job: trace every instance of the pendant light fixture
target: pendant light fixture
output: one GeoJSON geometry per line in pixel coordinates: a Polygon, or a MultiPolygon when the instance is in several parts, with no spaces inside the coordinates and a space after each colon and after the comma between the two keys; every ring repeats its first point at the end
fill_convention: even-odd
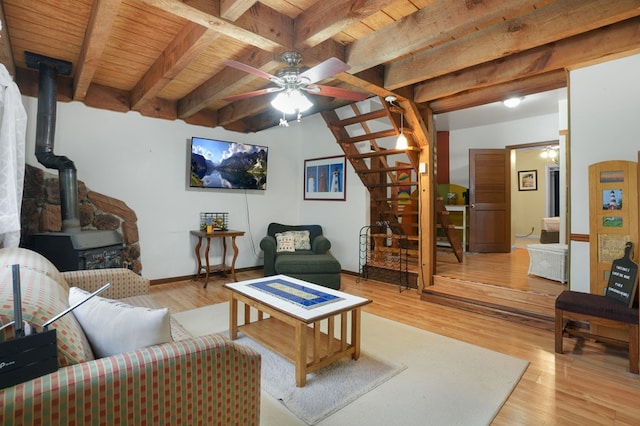
{"type": "Polygon", "coordinates": [[[404,110],[397,104],[394,102],[398,99],[394,96],[390,95],[384,98],[389,104],[398,108],[401,110],[401,122],[400,133],[396,141],[396,149],[402,150],[406,150],[408,148],[408,144],[406,136],[404,135],[403,122],[404,114],[404,110]]]}
{"type": "Polygon", "coordinates": [[[400,134],[398,137],[396,141],[396,149],[399,149],[406,150],[408,147],[407,139],[403,131],[403,112],[401,112],[401,127],[400,134]]]}

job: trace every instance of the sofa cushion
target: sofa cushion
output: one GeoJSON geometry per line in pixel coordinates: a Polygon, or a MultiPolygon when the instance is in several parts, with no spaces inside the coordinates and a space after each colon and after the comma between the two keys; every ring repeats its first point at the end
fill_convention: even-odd
{"type": "MultiPolygon", "coordinates": [[[[169,310],[167,308],[153,309],[133,306],[119,301],[96,296],[74,310],[73,313],[81,325],[90,342],[96,357],[103,357],[128,352],[139,348],[172,341],[169,310]]],[[[69,293],[69,303],[72,305],[86,298],[90,293],[78,288],[72,287],[69,293]]]]}
{"type": "Polygon", "coordinates": [[[19,264],[24,269],[29,269],[43,274],[51,278],[58,283],[67,291],[69,287],[66,281],[55,265],[42,255],[34,251],[22,248],[6,248],[0,250],[0,267],[4,268],[6,267],[10,269],[13,264],[19,264]]]}
{"type": "Polygon", "coordinates": [[[292,236],[281,233],[275,235],[276,241],[276,252],[294,252],[295,250],[294,244],[294,240],[292,236]]]}
{"type": "MultiPolygon", "coordinates": [[[[20,266],[20,274],[23,320],[35,327],[37,331],[41,331],[43,324],[68,308],[68,292],[49,276],[30,268],[24,268],[20,266]]],[[[58,361],[60,367],[76,364],[94,359],[91,347],[80,326],[73,315],[68,314],[54,322],[51,327],[57,330],[58,361]]],[[[1,267],[0,272],[0,320],[4,325],[14,319],[13,304],[13,276],[11,267],[1,267]]],[[[14,327],[9,327],[1,332],[0,338],[8,339],[14,336],[14,327]]]]}
{"type": "Polygon", "coordinates": [[[298,254],[296,251],[296,254],[284,254],[280,255],[276,258],[275,265],[277,273],[287,275],[292,273],[299,274],[313,274],[317,273],[334,274],[339,274],[341,271],[341,265],[334,257],[328,254],[324,255],[306,254],[298,254]]]}

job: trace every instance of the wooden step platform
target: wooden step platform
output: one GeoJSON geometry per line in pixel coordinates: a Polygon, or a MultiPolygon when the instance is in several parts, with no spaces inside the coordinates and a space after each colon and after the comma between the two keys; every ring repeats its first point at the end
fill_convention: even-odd
{"type": "Polygon", "coordinates": [[[437,269],[433,285],[425,288],[421,294],[421,299],[428,302],[435,303],[548,330],[554,330],[555,299],[567,287],[563,284],[533,275],[528,275],[529,256],[526,250],[517,249],[509,253],[477,254],[466,254],[462,264],[454,263],[453,255],[438,255],[437,269]]]}

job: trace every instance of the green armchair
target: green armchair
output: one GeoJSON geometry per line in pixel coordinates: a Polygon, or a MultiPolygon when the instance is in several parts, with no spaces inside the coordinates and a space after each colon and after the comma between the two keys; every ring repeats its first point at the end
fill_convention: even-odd
{"type": "Polygon", "coordinates": [[[340,286],[340,280],[341,264],[330,254],[331,242],[324,236],[321,225],[285,225],[277,223],[271,223],[268,227],[267,235],[260,241],[260,246],[264,253],[264,276],[270,276],[280,274],[286,275],[338,290],[340,286]],[[291,241],[285,237],[291,237],[296,244],[292,247],[286,244],[291,241]]]}

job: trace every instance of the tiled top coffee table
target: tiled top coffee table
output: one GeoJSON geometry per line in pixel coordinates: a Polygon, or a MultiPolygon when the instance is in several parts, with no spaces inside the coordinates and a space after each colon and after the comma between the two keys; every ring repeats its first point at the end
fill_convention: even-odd
{"type": "Polygon", "coordinates": [[[232,339],[236,339],[239,331],[286,358],[295,365],[296,385],[302,388],[306,383],[307,374],[328,365],[341,358],[349,356],[356,361],[360,354],[361,308],[372,300],[359,297],[282,275],[224,284],[230,291],[230,321],[229,334],[232,339]],[[238,301],[244,304],[244,324],[238,325],[238,301]],[[257,321],[251,321],[251,308],[257,310],[257,321]]]}

